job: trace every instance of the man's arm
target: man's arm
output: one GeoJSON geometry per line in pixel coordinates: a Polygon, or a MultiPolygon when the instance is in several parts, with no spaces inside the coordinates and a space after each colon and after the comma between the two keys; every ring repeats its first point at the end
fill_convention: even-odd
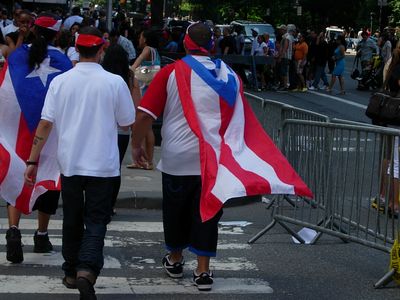
{"type": "Polygon", "coordinates": [[[285,37],[284,39],[284,43],[282,48],[281,49],[280,54],[280,58],[283,58],[284,57],[287,50],[289,46],[289,43],[287,39],[285,37]]]}
{"type": "Polygon", "coordinates": [[[32,185],[35,183],[36,179],[37,167],[37,163],[41,152],[45,144],[52,129],[53,123],[49,121],[42,119],[39,123],[38,128],[37,126],[35,137],[34,137],[30,155],[27,163],[27,167],[24,176],[26,184],[32,185]]]}
{"type": "Polygon", "coordinates": [[[127,43],[129,51],[128,56],[129,54],[129,59],[130,61],[136,58],[136,49],[134,47],[132,42],[128,39],[127,40],[128,42],[127,43]]]}
{"type": "Polygon", "coordinates": [[[146,158],[142,147],[142,143],[146,135],[151,128],[154,118],[149,114],[138,109],[135,122],[132,126],[132,139],[131,143],[132,147],[132,157],[135,162],[141,166],[145,167],[145,165],[142,158],[144,157],[146,158]]]}

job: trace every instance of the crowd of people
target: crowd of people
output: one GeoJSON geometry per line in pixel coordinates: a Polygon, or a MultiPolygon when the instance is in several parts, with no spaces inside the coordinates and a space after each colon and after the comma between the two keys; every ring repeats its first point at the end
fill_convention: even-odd
{"type": "MultiPolygon", "coordinates": [[[[383,66],[390,58],[391,50],[395,48],[397,40],[394,29],[387,27],[382,34],[378,31],[372,32],[367,28],[362,28],[357,34],[354,29],[343,30],[343,34],[332,36],[326,35],[324,30],[301,30],[292,24],[282,25],[276,27],[275,37],[271,38],[270,33],[261,31],[255,25],[252,29],[251,45],[247,44],[244,28],[237,26],[214,27],[213,33],[214,45],[211,54],[215,56],[232,55],[250,55],[270,57],[274,59],[263,65],[257,65],[256,73],[259,84],[255,86],[254,74],[248,73],[249,68],[241,64],[232,64],[233,69],[239,74],[245,85],[254,87],[260,90],[295,91],[304,92],[308,90],[324,89],[330,93],[337,77],[340,84],[340,94],[345,93],[343,76],[344,64],[344,58],[347,48],[355,48],[358,52],[357,61],[360,65],[360,74],[353,79],[359,80],[359,89],[377,88],[375,82],[382,83],[383,66]],[[345,52],[341,55],[343,51],[338,49],[339,42],[343,45],[345,52]],[[371,72],[376,80],[371,83],[371,72]],[[332,75],[331,81],[327,77],[327,73],[332,75]]],[[[81,27],[88,26],[95,26],[102,32],[105,39],[120,44],[128,54],[130,65],[135,61],[138,52],[140,52],[139,38],[142,31],[150,26],[149,20],[136,20],[131,18],[122,10],[118,10],[113,19],[112,28],[108,29],[106,22],[106,14],[104,10],[98,10],[86,11],[83,16],[80,8],[75,7],[67,17],[61,9],[54,11],[60,18],[64,18],[63,27],[56,46],[63,50],[75,64],[79,58],[74,48],[75,37],[81,27]]],[[[28,29],[37,12],[31,12],[20,9],[14,9],[12,21],[8,18],[9,14],[3,8],[0,18],[4,21],[0,23],[1,34],[0,39],[0,49],[5,57],[17,47],[23,43],[28,43],[32,35],[28,29]]],[[[167,56],[172,54],[173,59],[180,56],[175,54],[184,54],[183,41],[187,26],[191,23],[182,21],[176,24],[172,22],[154,33],[152,47],[167,56]]]]}
{"type": "MultiPolygon", "coordinates": [[[[78,289],[82,299],[96,299],[94,286],[103,266],[103,251],[106,228],[112,217],[121,181],[120,172],[122,161],[132,135],[132,162],[128,168],[153,170],[154,135],[151,129],[152,121],[163,116],[163,146],[159,165],[163,178],[163,219],[165,239],[168,252],[161,261],[169,277],[182,278],[184,263],[183,250],[187,247],[197,255],[198,264],[193,272],[193,281],[199,290],[211,290],[214,274],[209,270],[210,258],[216,255],[218,232],[218,222],[222,215],[222,204],[213,196],[208,204],[212,212],[205,216],[200,201],[211,188],[202,193],[205,164],[201,159],[209,149],[199,147],[199,139],[213,147],[213,128],[203,133],[197,131],[208,124],[195,124],[196,116],[189,117],[194,105],[187,100],[202,101],[205,96],[211,98],[216,92],[208,87],[192,89],[190,76],[194,73],[212,87],[218,86],[215,102],[219,109],[220,97],[227,100],[226,110],[228,116],[221,124],[221,131],[228,131],[235,101],[243,101],[230,90],[240,90],[239,75],[244,83],[249,83],[246,73],[240,64],[233,64],[232,69],[222,61],[212,62],[211,55],[248,55],[272,57],[274,63],[257,67],[262,89],[306,91],[318,89],[322,86],[330,93],[338,77],[341,95],[345,93],[343,76],[346,41],[343,35],[327,42],[323,31],[302,32],[293,24],[278,26],[275,40],[257,27],[252,28],[253,40],[250,53],[246,53],[244,33],[239,31],[233,34],[228,26],[222,32],[203,23],[194,23],[185,28],[166,29],[156,32],[148,30],[146,22],[134,27],[123,12],[118,13],[109,31],[106,25],[104,11],[83,16],[79,7],[73,8],[71,15],[64,17],[61,10],[50,12],[32,12],[16,6],[10,20],[7,10],[1,9],[0,55],[6,57],[0,78],[0,124],[0,150],[5,151],[7,145],[15,145],[15,156],[27,164],[23,174],[18,175],[22,168],[3,170],[0,174],[11,174],[8,182],[26,180],[20,195],[2,185],[0,194],[8,201],[7,260],[13,263],[20,263],[24,260],[19,225],[21,213],[38,210],[38,227],[34,235],[34,252],[45,253],[54,250],[47,232],[51,215],[55,215],[60,195],[58,177],[61,172],[61,191],[63,203],[63,234],[62,253],[65,261],[62,267],[65,274],[62,282],[67,288],[78,289]],[[134,75],[138,68],[159,66],[161,62],[159,51],[190,54],[185,59],[163,68],[150,86],[134,75]],[[326,72],[327,65],[332,77],[329,83],[326,72]],[[40,166],[46,166],[45,171],[40,171],[40,166]],[[220,78],[228,78],[227,83],[220,78]]],[[[391,76],[397,72],[393,65],[398,63],[398,47],[392,60],[388,37],[383,37],[378,49],[374,50],[365,31],[359,44],[361,66],[368,68],[373,53],[381,53],[389,64],[389,85],[396,83],[391,76]]],[[[269,187],[261,173],[254,178],[249,174],[243,184],[243,190],[260,192],[269,187]]],[[[220,195],[237,195],[227,185],[214,192],[220,195]]],[[[312,194],[294,174],[289,175],[297,181],[304,196],[312,194]]],[[[241,163],[253,165],[246,157],[241,163]]],[[[206,114],[204,121],[215,117],[206,114]]]]}

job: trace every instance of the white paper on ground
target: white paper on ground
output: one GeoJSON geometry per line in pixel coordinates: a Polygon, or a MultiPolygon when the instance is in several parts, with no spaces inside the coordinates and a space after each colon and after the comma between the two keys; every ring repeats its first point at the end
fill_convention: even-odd
{"type": "Polygon", "coordinates": [[[249,225],[253,223],[245,221],[244,221],[228,221],[224,222],[219,222],[219,225],[224,226],[229,226],[244,227],[249,225]]]}
{"type": "MultiPolygon", "coordinates": [[[[314,238],[317,234],[318,233],[314,230],[309,228],[303,227],[298,233],[298,234],[305,242],[305,244],[310,244],[310,243],[314,238]]],[[[292,236],[292,240],[297,244],[301,244],[300,243],[296,238],[292,236]]]]}
{"type": "Polygon", "coordinates": [[[272,200],[264,196],[262,196],[261,201],[262,203],[269,204],[272,200]]]}

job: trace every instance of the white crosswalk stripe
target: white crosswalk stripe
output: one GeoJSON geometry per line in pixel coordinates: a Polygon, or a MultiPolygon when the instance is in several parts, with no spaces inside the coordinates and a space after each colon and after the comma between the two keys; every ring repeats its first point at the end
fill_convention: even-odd
{"type": "MultiPolygon", "coordinates": [[[[145,278],[139,279],[135,278],[115,277],[99,277],[96,283],[96,293],[99,294],[200,294],[196,287],[195,288],[189,279],[175,280],[156,278],[145,278]]],[[[45,276],[10,276],[0,275],[0,283],[1,293],[11,293],[44,294],[48,293],[55,294],[76,294],[77,290],[70,290],[65,288],[61,283],[61,279],[45,276]]],[[[216,278],[212,290],[206,294],[224,294],[233,292],[236,294],[245,294],[254,293],[259,294],[272,293],[273,291],[267,282],[260,279],[228,278],[216,278]]]]}
{"type": "MultiPolygon", "coordinates": [[[[125,232],[143,232],[152,233],[163,232],[163,226],[162,222],[139,222],[117,221],[112,221],[107,227],[108,232],[112,231],[125,232]]],[[[232,234],[234,235],[243,233],[243,228],[240,226],[230,225],[232,226],[226,225],[228,226],[219,226],[219,234],[232,234]]],[[[37,229],[37,221],[33,219],[21,219],[19,227],[25,230],[33,230],[37,229]]],[[[62,230],[62,220],[57,220],[51,219],[50,221],[49,228],[56,230],[62,230]]],[[[8,229],[8,218],[0,218],[0,229],[8,229]]]]}
{"type": "MultiPolygon", "coordinates": [[[[191,271],[197,266],[197,261],[188,256],[185,265],[185,278],[180,280],[174,280],[167,278],[160,263],[160,257],[151,257],[151,250],[159,248],[162,254],[163,243],[162,236],[162,222],[142,222],[114,221],[109,224],[105,241],[104,258],[104,270],[96,283],[96,294],[124,294],[128,295],[139,294],[196,294],[200,293],[191,281],[191,271]],[[138,276],[132,277],[139,270],[138,276]],[[128,253],[144,256],[133,256],[128,253]]],[[[37,219],[22,219],[20,223],[24,254],[24,261],[20,264],[12,264],[6,260],[6,252],[0,252],[0,295],[4,293],[37,294],[77,294],[77,290],[69,290],[62,285],[60,276],[49,276],[49,270],[55,270],[59,271],[64,260],[60,252],[62,241],[61,231],[62,225],[62,220],[52,219],[49,226],[49,237],[55,249],[53,252],[44,254],[33,253],[33,232],[37,227],[37,219]],[[34,270],[33,275],[25,275],[24,270],[34,270]]],[[[212,260],[212,268],[218,272],[228,271],[229,277],[216,277],[211,294],[265,294],[274,292],[267,281],[259,278],[243,278],[243,272],[253,274],[259,270],[256,264],[243,257],[226,256],[222,254],[212,260]]],[[[244,226],[250,224],[240,225],[227,222],[219,226],[220,237],[217,251],[245,251],[251,249],[250,244],[237,242],[237,237],[243,234],[244,226]]],[[[5,251],[6,242],[4,236],[8,223],[7,218],[0,218],[0,250],[5,251]]]]}
{"type": "MultiPolygon", "coordinates": [[[[160,241],[150,240],[144,240],[138,239],[131,237],[124,237],[113,235],[107,233],[107,235],[104,242],[106,247],[117,247],[140,246],[146,246],[150,247],[155,245],[159,245],[164,244],[160,241]]],[[[237,249],[250,249],[250,245],[246,244],[235,243],[231,243],[228,241],[220,240],[218,246],[218,250],[237,249]]],[[[49,234],[49,237],[53,246],[62,246],[62,235],[57,235],[49,234]]],[[[26,234],[22,233],[22,241],[23,245],[29,246],[33,246],[33,234],[26,234]]],[[[0,245],[6,245],[6,240],[0,238],[0,245]]]]}

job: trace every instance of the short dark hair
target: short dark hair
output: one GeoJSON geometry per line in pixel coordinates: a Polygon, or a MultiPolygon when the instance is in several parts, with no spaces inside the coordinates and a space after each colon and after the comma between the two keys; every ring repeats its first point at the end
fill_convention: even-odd
{"type": "MultiPolygon", "coordinates": [[[[96,55],[99,50],[103,45],[101,45],[90,47],[81,46],[79,45],[75,45],[78,50],[81,57],[86,58],[92,58],[96,56],[96,55]]],[[[84,27],[80,30],[80,34],[84,34],[93,35],[102,38],[102,33],[97,28],[88,26],[84,27]]]]}
{"type": "MultiPolygon", "coordinates": [[[[35,37],[29,50],[28,63],[30,68],[38,67],[43,61],[47,56],[47,48],[50,43],[54,40],[58,32],[41,26],[35,25],[35,37]]],[[[37,17],[50,17],[56,20],[59,19],[56,15],[48,13],[42,13],[37,17]]]]}
{"type": "Polygon", "coordinates": [[[104,58],[102,64],[103,68],[108,71],[114,74],[120,75],[129,86],[129,63],[128,54],[119,44],[114,44],[109,46],[105,52],[104,58]]]}
{"type": "Polygon", "coordinates": [[[208,25],[199,22],[192,25],[188,28],[188,33],[190,37],[198,46],[203,47],[207,49],[212,37],[211,29],[208,25]]]}
{"type": "Polygon", "coordinates": [[[117,29],[113,29],[109,32],[109,36],[112,37],[119,37],[120,35],[119,31],[117,29]]]}
{"type": "Polygon", "coordinates": [[[146,41],[146,45],[153,48],[158,48],[159,44],[159,40],[156,32],[154,31],[148,30],[144,30],[142,31],[143,37],[144,37],[146,41]]]}
{"type": "Polygon", "coordinates": [[[73,16],[74,15],[79,15],[81,11],[80,12],[80,7],[78,6],[74,6],[76,7],[73,7],[71,12],[73,16]]]}

